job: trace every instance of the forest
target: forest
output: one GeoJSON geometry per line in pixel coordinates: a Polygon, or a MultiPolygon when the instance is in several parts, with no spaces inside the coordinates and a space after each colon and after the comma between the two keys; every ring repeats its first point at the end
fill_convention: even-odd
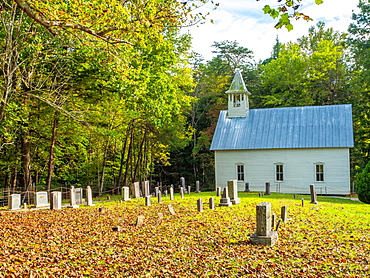
{"type": "MultiPolygon", "coordinates": [[[[190,185],[200,180],[203,190],[214,188],[214,166],[213,153],[209,150],[219,111],[228,107],[225,92],[230,85],[234,70],[240,68],[251,95],[249,108],[343,104],[352,103],[355,146],[351,151],[351,175],[353,180],[369,161],[370,49],[370,3],[359,1],[359,13],[354,15],[347,33],[341,33],[318,22],[310,28],[308,34],[289,44],[282,44],[277,38],[270,57],[262,61],[255,62],[252,49],[242,46],[236,41],[214,41],[214,57],[207,62],[198,54],[191,51],[191,37],[180,32],[182,27],[208,20],[205,15],[193,13],[198,6],[204,4],[206,0],[182,2],[170,0],[95,1],[72,1],[2,0],[0,7],[0,187],[5,192],[28,192],[76,186],[91,186],[96,194],[113,194],[122,186],[129,186],[136,181],[150,180],[152,185],[160,182],[164,184],[178,184],[180,177],[185,177],[190,185]]],[[[280,8],[279,26],[290,25],[284,9],[280,8]]],[[[307,17],[298,12],[288,17],[307,17]]],[[[282,1],[282,6],[294,1],[282,1]]]]}

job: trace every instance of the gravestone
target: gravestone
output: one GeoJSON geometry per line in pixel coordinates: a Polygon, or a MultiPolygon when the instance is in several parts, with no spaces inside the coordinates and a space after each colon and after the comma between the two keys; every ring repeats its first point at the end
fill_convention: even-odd
{"type": "Polygon", "coordinates": [[[157,194],[158,200],[159,205],[161,202],[162,204],[162,196],[161,191],[158,191],[158,196],[157,194]]]}
{"type": "Polygon", "coordinates": [[[151,196],[145,196],[145,204],[146,206],[150,206],[151,204],[151,196]]]}
{"type": "Polygon", "coordinates": [[[233,205],[232,204],[228,195],[228,188],[224,188],[223,194],[222,195],[222,199],[221,197],[219,206],[225,206],[229,207],[233,205]]]}
{"type": "Polygon", "coordinates": [[[159,188],[160,187],[155,187],[155,197],[158,197],[158,192],[160,191],[159,188]]]}
{"type": "Polygon", "coordinates": [[[23,209],[27,209],[27,203],[23,203],[23,209]]]}
{"type": "Polygon", "coordinates": [[[187,187],[188,191],[188,195],[189,194],[191,193],[191,186],[189,186],[187,187]]]}
{"type": "Polygon", "coordinates": [[[150,194],[150,186],[149,181],[144,181],[142,184],[142,188],[143,186],[142,190],[144,193],[144,197],[149,196],[150,194]]]}
{"type": "Polygon", "coordinates": [[[251,235],[250,239],[252,244],[256,245],[260,245],[271,246],[275,245],[278,240],[278,235],[276,231],[272,231],[271,203],[265,202],[256,205],[256,214],[257,228],[255,233],[251,235]]]}
{"type": "Polygon", "coordinates": [[[209,198],[209,208],[212,210],[216,209],[215,208],[215,203],[214,199],[215,201],[214,197],[210,197],[212,198],[209,198]]]}
{"type": "Polygon", "coordinates": [[[202,198],[201,198],[197,200],[197,206],[198,212],[203,212],[203,203],[202,198]]]}
{"type": "Polygon", "coordinates": [[[187,191],[185,183],[185,179],[186,178],[182,177],[180,179],[180,186],[182,189],[183,187],[184,193],[188,193],[185,191],[187,191]]]}
{"type": "Polygon", "coordinates": [[[73,185],[70,190],[70,206],[69,204],[68,208],[78,208],[79,206],[78,204],[77,206],[76,199],[76,191],[73,185]]]}
{"type": "Polygon", "coordinates": [[[184,188],[182,187],[181,186],[180,191],[181,198],[184,198],[184,188]]]}
{"type": "Polygon", "coordinates": [[[36,192],[35,195],[35,203],[36,207],[44,207],[49,206],[48,199],[48,193],[46,192],[36,192]]]}
{"type": "Polygon", "coordinates": [[[52,192],[51,191],[50,205],[50,209],[52,210],[61,209],[62,207],[62,192],[56,191],[52,192]]]}
{"type": "Polygon", "coordinates": [[[167,197],[168,195],[168,190],[164,190],[164,196],[167,197]]]}
{"type": "Polygon", "coordinates": [[[133,199],[137,199],[141,198],[140,191],[140,183],[138,182],[134,182],[133,185],[132,197],[133,199]]]}
{"type": "Polygon", "coordinates": [[[96,206],[93,203],[92,190],[90,186],[87,186],[86,191],[87,206],[96,206]]]}
{"type": "Polygon", "coordinates": [[[229,180],[228,183],[228,191],[230,199],[232,204],[237,205],[235,204],[240,204],[240,198],[238,198],[238,193],[237,180],[229,180]]]}
{"type": "Polygon", "coordinates": [[[271,229],[274,230],[275,230],[276,220],[276,214],[274,213],[272,213],[271,222],[271,229]]]}
{"type": "Polygon", "coordinates": [[[301,206],[304,207],[304,198],[302,198],[301,201],[301,206]]]}
{"type": "Polygon", "coordinates": [[[129,194],[130,190],[130,188],[128,187],[122,187],[121,192],[122,190],[122,197],[123,201],[126,201],[130,200],[129,194]]]}
{"type": "Polygon", "coordinates": [[[244,192],[250,192],[249,183],[250,182],[246,182],[245,184],[245,188],[244,192]]]}
{"type": "Polygon", "coordinates": [[[311,204],[315,204],[319,203],[317,201],[317,197],[316,193],[315,186],[314,184],[310,184],[310,188],[311,200],[311,204]]]}
{"type": "Polygon", "coordinates": [[[10,210],[15,210],[20,209],[21,203],[21,194],[11,194],[8,199],[8,206],[10,210]]]}
{"type": "Polygon", "coordinates": [[[174,191],[173,187],[170,187],[170,200],[173,201],[174,199],[174,191]]]}
{"type": "Polygon", "coordinates": [[[281,219],[284,224],[287,220],[287,208],[288,208],[287,206],[283,206],[282,208],[281,206],[281,219]]]}
{"type": "Polygon", "coordinates": [[[271,195],[270,184],[270,182],[266,182],[265,185],[265,195],[271,195]]]}
{"type": "Polygon", "coordinates": [[[137,217],[136,224],[134,224],[138,227],[142,226],[144,223],[144,218],[146,218],[142,215],[140,215],[137,217]]]}
{"type": "Polygon", "coordinates": [[[82,204],[84,200],[83,199],[83,188],[75,188],[75,196],[76,204],[82,204]]]}
{"type": "Polygon", "coordinates": [[[221,187],[217,187],[216,190],[216,196],[219,197],[221,196],[221,187]]]}
{"type": "Polygon", "coordinates": [[[172,205],[168,205],[168,209],[171,215],[175,215],[176,214],[174,209],[172,205]]]}
{"type": "Polygon", "coordinates": [[[195,193],[200,193],[201,192],[200,189],[200,182],[198,181],[196,181],[196,189],[195,193]]]}

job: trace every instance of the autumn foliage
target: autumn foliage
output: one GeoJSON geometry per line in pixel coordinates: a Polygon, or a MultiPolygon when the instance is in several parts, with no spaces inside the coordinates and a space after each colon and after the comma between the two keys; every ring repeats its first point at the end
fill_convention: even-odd
{"type": "Polygon", "coordinates": [[[260,197],[254,193],[242,193],[240,205],[229,207],[218,207],[213,211],[206,207],[203,213],[196,212],[196,200],[201,197],[205,203],[214,193],[187,194],[183,200],[176,194],[175,201],[170,201],[168,197],[163,197],[163,203],[159,205],[153,197],[151,207],[144,206],[144,198],[121,203],[117,201],[102,203],[95,207],[74,209],[64,209],[57,211],[45,210],[14,212],[2,211],[0,218],[0,277],[368,277],[370,273],[370,207],[356,201],[319,197],[319,205],[309,205],[309,196],[300,196],[295,200],[292,195],[284,194],[260,197]],[[265,201],[271,202],[273,212],[280,216],[280,207],[287,204],[290,221],[281,224],[278,231],[279,241],[275,247],[252,246],[248,238],[255,230],[255,205],[265,201]],[[144,225],[140,227],[134,226],[138,215],[144,215],[144,225]],[[169,203],[173,205],[177,215],[171,215],[166,208],[169,203]],[[106,213],[98,213],[100,205],[107,208],[106,213]],[[111,227],[122,226],[122,231],[113,231],[111,227]],[[301,197],[306,199],[305,206],[301,207],[301,197]],[[159,220],[158,213],[164,213],[164,218],[159,220]]]}

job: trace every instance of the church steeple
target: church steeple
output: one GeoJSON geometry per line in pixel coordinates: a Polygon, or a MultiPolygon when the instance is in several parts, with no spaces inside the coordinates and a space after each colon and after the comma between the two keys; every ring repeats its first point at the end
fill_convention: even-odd
{"type": "Polygon", "coordinates": [[[237,69],[236,68],[234,77],[230,87],[228,91],[225,92],[228,94],[228,117],[231,118],[243,117],[247,117],[248,115],[249,106],[248,95],[251,95],[247,89],[241,74],[241,70],[237,69]]]}

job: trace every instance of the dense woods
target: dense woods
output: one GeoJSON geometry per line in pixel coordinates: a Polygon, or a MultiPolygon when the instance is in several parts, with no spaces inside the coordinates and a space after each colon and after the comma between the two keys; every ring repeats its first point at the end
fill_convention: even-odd
{"type": "Polygon", "coordinates": [[[320,23],[310,28],[308,34],[289,44],[282,44],[277,40],[267,60],[255,62],[252,50],[240,45],[237,41],[214,42],[214,59],[205,62],[200,55],[191,52],[191,37],[179,33],[182,27],[204,20],[204,15],[196,15],[191,11],[206,1],[125,1],[119,4],[115,1],[93,1],[82,5],[79,1],[40,1],[2,0],[0,15],[0,187],[11,192],[20,191],[47,190],[62,187],[91,185],[96,193],[112,192],[122,186],[146,179],[167,184],[178,184],[181,176],[185,177],[190,185],[200,180],[203,189],[212,189],[214,184],[214,169],[213,154],[209,149],[219,110],[227,108],[225,92],[230,84],[235,68],[241,68],[251,97],[250,108],[338,104],[351,103],[353,107],[355,145],[351,154],[352,176],[362,171],[369,160],[370,129],[369,118],[369,57],[370,5],[360,1],[360,14],[353,14],[353,22],[346,33],[341,33],[320,23]]]}

